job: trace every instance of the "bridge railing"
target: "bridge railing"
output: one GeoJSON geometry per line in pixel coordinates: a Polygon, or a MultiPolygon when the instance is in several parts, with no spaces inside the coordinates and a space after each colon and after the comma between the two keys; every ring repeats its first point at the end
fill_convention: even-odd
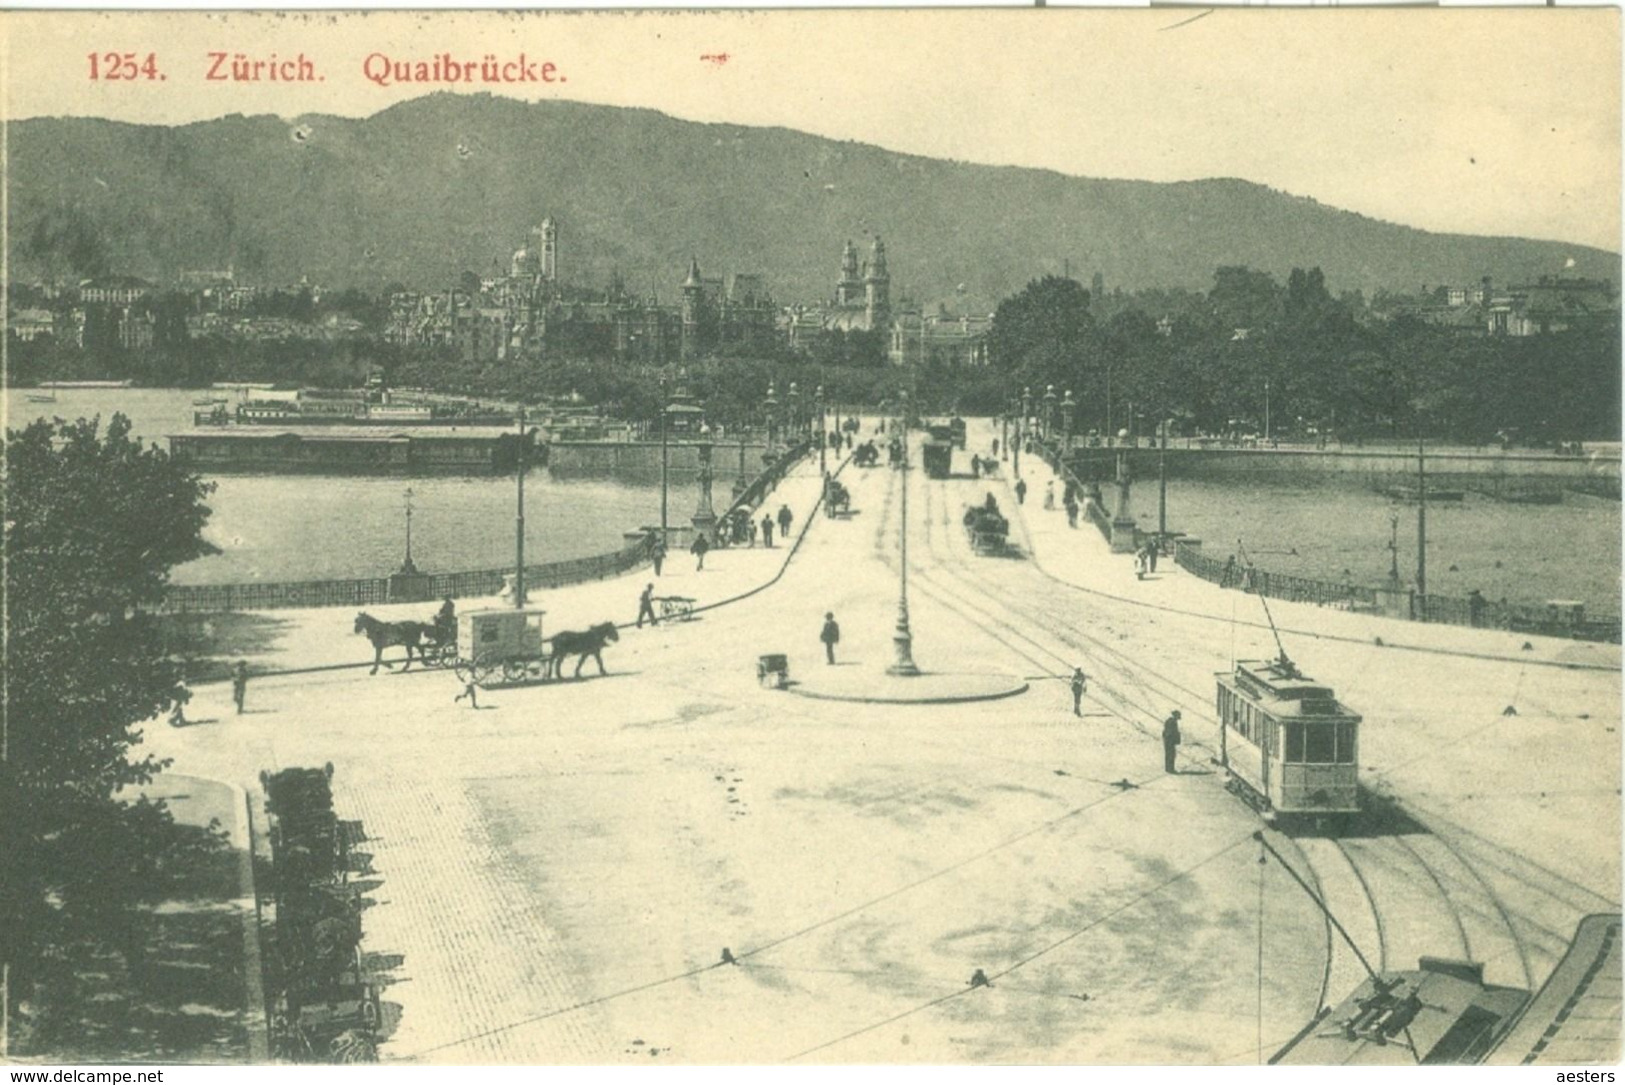
{"type": "MultiPolygon", "coordinates": [[[[508,567],[410,576],[209,585],[171,585],[166,591],[159,613],[198,613],[231,611],[379,605],[388,603],[493,596],[502,591],[515,569],[508,567]]],[[[650,561],[655,534],[648,534],[614,552],[525,566],[526,589],[554,588],[617,576],[650,561]]],[[[789,447],[754,480],[728,508],[755,508],[811,446],[805,441],[789,447]]]]}

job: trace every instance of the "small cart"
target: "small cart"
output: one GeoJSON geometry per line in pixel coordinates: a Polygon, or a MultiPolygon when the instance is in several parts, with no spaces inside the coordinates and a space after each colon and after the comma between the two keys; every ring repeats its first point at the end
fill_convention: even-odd
{"type": "Polygon", "coordinates": [[[542,619],[545,612],[539,609],[490,609],[460,613],[457,620],[455,672],[460,681],[488,688],[547,681],[550,659],[544,641],[542,619]]]}
{"type": "Polygon", "coordinates": [[[761,686],[772,689],[783,689],[788,685],[789,679],[788,661],[786,654],[768,654],[758,657],[758,679],[761,686]]]}
{"type": "Polygon", "coordinates": [[[656,597],[654,601],[659,602],[662,619],[688,621],[693,619],[694,598],[681,596],[668,596],[664,597],[656,597]]]}

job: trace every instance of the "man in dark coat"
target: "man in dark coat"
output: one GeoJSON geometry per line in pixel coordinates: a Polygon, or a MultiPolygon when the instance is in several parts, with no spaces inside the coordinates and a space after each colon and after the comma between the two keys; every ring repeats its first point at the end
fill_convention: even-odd
{"type": "Polygon", "coordinates": [[[1181,740],[1179,722],[1181,715],[1178,710],[1174,710],[1164,722],[1162,736],[1164,751],[1165,773],[1178,773],[1175,764],[1176,753],[1181,740]]]}
{"type": "Polygon", "coordinates": [[[704,533],[698,533],[691,546],[691,551],[697,558],[696,571],[703,571],[704,558],[710,547],[710,541],[704,533]]]}
{"type": "Polygon", "coordinates": [[[761,526],[764,548],[772,548],[773,544],[773,536],[774,524],[771,516],[764,516],[761,526]]]}
{"type": "Polygon", "coordinates": [[[1086,676],[1081,667],[1076,667],[1070,681],[1070,685],[1074,706],[1074,716],[1081,716],[1081,699],[1086,691],[1086,676]]]}
{"type": "Polygon", "coordinates": [[[1017,498],[1019,504],[1024,504],[1025,495],[1027,491],[1027,486],[1024,479],[1018,479],[1014,488],[1017,498]]]}
{"type": "Polygon", "coordinates": [[[777,519],[781,538],[787,540],[789,532],[793,519],[793,515],[787,504],[782,504],[780,509],[777,514],[777,519]]]}
{"type": "Polygon", "coordinates": [[[655,575],[661,575],[662,566],[667,553],[667,548],[664,540],[656,535],[651,548],[651,558],[655,575]]]}
{"type": "Polygon", "coordinates": [[[637,622],[637,629],[642,627],[646,615],[651,625],[658,625],[652,602],[654,583],[649,583],[640,595],[637,622]]]}
{"type": "Polygon", "coordinates": [[[243,714],[249,675],[246,661],[239,660],[233,673],[233,697],[238,715],[243,714]]]}
{"type": "Polygon", "coordinates": [[[827,612],[820,636],[820,640],[825,646],[827,664],[831,665],[835,664],[834,655],[834,647],[840,640],[840,630],[832,612],[827,612]]]}

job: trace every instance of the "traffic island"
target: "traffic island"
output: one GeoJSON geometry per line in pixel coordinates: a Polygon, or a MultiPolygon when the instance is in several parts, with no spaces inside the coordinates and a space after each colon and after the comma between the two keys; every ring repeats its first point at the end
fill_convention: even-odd
{"type": "Polygon", "coordinates": [[[997,673],[925,672],[906,677],[854,666],[823,666],[786,684],[785,690],[795,695],[814,699],[876,704],[909,705],[957,704],[1003,699],[1024,693],[1028,688],[1027,682],[1015,676],[997,673]]]}

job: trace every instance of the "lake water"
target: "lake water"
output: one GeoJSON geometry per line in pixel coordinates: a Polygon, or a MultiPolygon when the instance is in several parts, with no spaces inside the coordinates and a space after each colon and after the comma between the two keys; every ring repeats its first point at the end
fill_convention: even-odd
{"type": "MultiPolygon", "coordinates": [[[[1417,508],[1357,484],[1318,481],[1301,485],[1274,482],[1170,480],[1168,484],[1168,529],[1202,538],[1204,552],[1223,558],[1236,552],[1239,538],[1258,567],[1277,572],[1355,584],[1375,584],[1388,579],[1394,513],[1398,516],[1398,568],[1402,579],[1414,582],[1417,565],[1417,508]]],[[[1560,505],[1516,505],[1469,493],[1462,502],[1429,502],[1427,509],[1427,577],[1430,593],[1463,597],[1475,587],[1491,600],[1538,602],[1554,598],[1582,600],[1596,612],[1618,612],[1621,587],[1621,505],[1613,500],[1567,493],[1560,505]]],[[[1138,481],[1132,493],[1136,519],[1146,531],[1157,528],[1157,487],[1154,479],[1138,481]]]]}
{"type": "MultiPolygon", "coordinates": [[[[510,478],[471,477],[383,478],[242,475],[217,477],[207,537],[224,552],[174,570],[175,583],[213,583],[376,576],[397,569],[403,556],[405,489],[413,489],[413,556],[420,569],[433,572],[502,567],[513,559],[515,482],[510,478]]],[[[1386,579],[1389,568],[1390,512],[1399,512],[1399,568],[1404,579],[1415,578],[1416,510],[1358,485],[1318,480],[1303,484],[1174,480],[1169,483],[1169,528],[1202,538],[1207,552],[1228,556],[1242,538],[1260,568],[1365,585],[1386,579]]],[[[1429,586],[1435,593],[1459,596],[1476,587],[1490,598],[1538,602],[1550,598],[1578,598],[1599,612],[1619,609],[1621,554],[1620,503],[1569,494],[1556,506],[1509,505],[1471,494],[1463,503],[1435,503],[1428,506],[1429,586]]],[[[557,480],[540,469],[527,475],[527,560],[538,562],[609,552],[623,544],[622,532],[659,520],[659,485],[592,479],[557,480]]],[[[166,446],[165,435],[190,429],[195,392],[141,389],[61,389],[52,405],[28,402],[24,391],[3,392],[8,427],[42,416],[78,417],[124,411],[140,436],[166,446]]],[[[1145,529],[1156,528],[1157,496],[1154,480],[1140,480],[1133,491],[1136,517],[1145,529]]],[[[671,517],[684,521],[697,496],[691,480],[672,488],[671,517]]]]}
{"type": "MultiPolygon", "coordinates": [[[[394,478],[297,475],[229,475],[212,478],[218,487],[207,501],[213,511],[204,534],[222,553],[175,568],[171,580],[181,585],[380,576],[398,569],[405,554],[405,490],[413,490],[412,551],[416,567],[428,573],[503,567],[514,560],[516,484],[511,476],[394,478]]],[[[659,520],[659,486],[598,479],[555,480],[538,468],[526,478],[526,562],[538,563],[610,552],[624,545],[623,532],[659,520]]],[[[129,415],[135,434],[167,448],[167,435],[192,429],[192,401],[207,393],[148,389],[58,389],[56,403],[29,403],[25,391],[4,391],[7,427],[19,427],[36,417],[102,417],[104,426],[115,410],[129,415]]],[[[698,493],[691,483],[672,486],[670,519],[679,523],[691,512],[698,493]]]]}

